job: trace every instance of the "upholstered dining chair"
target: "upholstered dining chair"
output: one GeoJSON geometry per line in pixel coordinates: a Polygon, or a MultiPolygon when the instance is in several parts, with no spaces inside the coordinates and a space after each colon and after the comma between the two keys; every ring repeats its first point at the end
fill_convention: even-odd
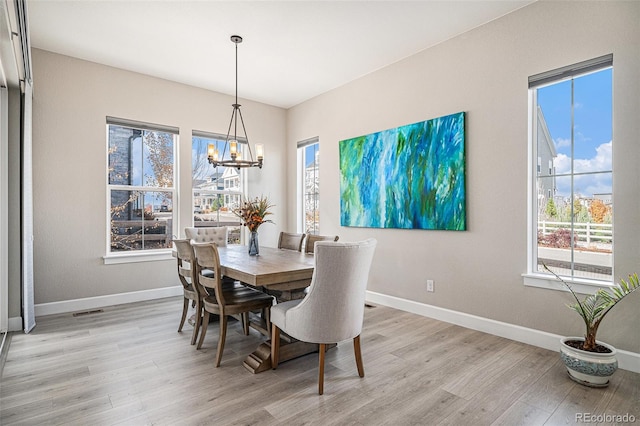
{"type": "Polygon", "coordinates": [[[192,243],[214,243],[219,247],[226,247],[228,239],[228,227],[185,227],[185,234],[187,238],[191,240],[192,243]]]}
{"type": "Polygon", "coordinates": [[[197,349],[201,348],[206,334],[210,313],[219,315],[220,334],[219,334],[215,367],[219,367],[224,349],[227,327],[227,316],[239,314],[243,317],[243,330],[245,335],[249,335],[249,311],[260,310],[265,314],[265,324],[268,332],[270,332],[270,309],[273,303],[273,297],[257,290],[247,287],[237,287],[223,288],[221,277],[220,259],[216,245],[211,243],[192,243],[195,256],[194,286],[202,299],[204,313],[197,349]],[[213,277],[207,276],[206,271],[213,271],[213,277]]]}
{"type": "Polygon", "coordinates": [[[315,242],[320,241],[332,241],[337,242],[339,238],[337,235],[333,236],[328,236],[308,234],[306,238],[305,247],[305,253],[314,253],[314,246],[315,242]]]}
{"type": "Polygon", "coordinates": [[[298,251],[302,250],[303,241],[305,237],[305,233],[298,234],[296,233],[280,232],[278,243],[278,248],[298,251]]]}
{"type": "MultiPolygon", "coordinates": [[[[192,244],[195,243],[215,243],[217,247],[226,247],[228,243],[228,227],[185,227],[185,234],[192,244]]],[[[224,285],[231,285],[235,280],[225,276],[222,279],[224,285]]]]}
{"type": "Polygon", "coordinates": [[[360,337],[363,321],[366,289],[370,267],[377,242],[374,238],[360,242],[346,243],[319,241],[315,247],[315,267],[307,296],[303,299],[279,303],[271,309],[271,360],[273,369],[277,369],[280,345],[280,331],[301,341],[319,344],[319,358],[318,393],[323,395],[325,349],[327,344],[337,343],[344,340],[353,339],[355,359],[359,376],[364,378],[364,372],[360,344],[360,337]]]}

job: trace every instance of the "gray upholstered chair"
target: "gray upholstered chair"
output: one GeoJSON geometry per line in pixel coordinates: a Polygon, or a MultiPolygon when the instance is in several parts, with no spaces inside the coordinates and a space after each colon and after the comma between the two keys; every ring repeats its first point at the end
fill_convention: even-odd
{"type": "Polygon", "coordinates": [[[202,301],[204,314],[197,349],[201,348],[206,334],[210,313],[219,315],[220,331],[218,341],[215,366],[219,367],[223,353],[226,336],[228,315],[241,315],[243,319],[243,327],[245,335],[249,335],[249,323],[248,312],[256,310],[260,310],[265,313],[265,324],[268,332],[270,329],[269,313],[273,302],[273,297],[254,289],[243,286],[224,288],[222,284],[220,261],[217,246],[211,243],[192,243],[195,255],[193,279],[194,286],[202,301]],[[209,276],[208,271],[213,272],[213,277],[209,276]]]}
{"type": "Polygon", "coordinates": [[[337,235],[333,236],[327,236],[308,234],[306,238],[305,247],[305,253],[314,253],[314,246],[315,242],[320,241],[332,241],[337,242],[339,238],[337,235]]]}
{"type": "Polygon", "coordinates": [[[226,247],[228,239],[228,227],[185,227],[185,236],[193,243],[214,243],[219,247],[226,247]]]}
{"type": "Polygon", "coordinates": [[[298,234],[284,232],[280,232],[278,243],[278,249],[286,249],[290,250],[301,251],[302,249],[303,242],[305,235],[304,233],[298,234]]]}
{"type": "Polygon", "coordinates": [[[375,239],[369,239],[361,242],[344,243],[320,241],[315,244],[315,267],[307,296],[303,299],[279,303],[271,309],[272,334],[271,345],[271,360],[273,369],[277,368],[280,343],[280,331],[301,341],[319,344],[319,394],[323,393],[325,345],[353,339],[355,357],[359,376],[364,378],[364,372],[360,346],[360,334],[362,329],[367,281],[374,252],[377,243],[375,239]]]}

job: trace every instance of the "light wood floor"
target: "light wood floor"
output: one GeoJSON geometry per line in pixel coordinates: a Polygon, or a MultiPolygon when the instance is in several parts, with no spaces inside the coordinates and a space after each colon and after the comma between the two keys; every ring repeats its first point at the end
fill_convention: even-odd
{"type": "Polygon", "coordinates": [[[248,337],[242,334],[240,323],[231,321],[221,367],[213,368],[218,331],[217,323],[211,324],[202,349],[198,351],[189,344],[191,327],[186,325],[183,333],[176,332],[181,310],[181,298],[170,298],[103,309],[103,313],[77,317],[67,314],[39,318],[32,334],[13,334],[3,372],[0,394],[0,424],[157,425],[225,424],[420,425],[551,425],[575,423],[576,413],[633,415],[640,423],[640,375],[619,369],[607,389],[590,389],[570,381],[556,353],[381,306],[366,309],[362,343],[365,377],[358,378],[351,342],[344,342],[327,353],[324,396],[317,395],[317,353],[281,364],[278,369],[254,375],[241,366],[243,360],[264,338],[253,329],[248,337]]]}

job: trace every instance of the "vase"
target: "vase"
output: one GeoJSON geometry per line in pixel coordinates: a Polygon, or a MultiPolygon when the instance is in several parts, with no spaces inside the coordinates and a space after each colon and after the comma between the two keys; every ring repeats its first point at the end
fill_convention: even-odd
{"type": "Polygon", "coordinates": [[[583,385],[591,387],[605,387],[609,385],[609,380],[617,368],[616,349],[610,345],[599,341],[597,343],[610,349],[611,353],[598,353],[580,350],[567,345],[564,341],[577,340],[584,340],[584,338],[578,337],[566,337],[561,340],[561,357],[564,362],[570,377],[575,381],[583,385]]]}
{"type": "Polygon", "coordinates": [[[259,250],[258,235],[257,231],[251,231],[249,240],[248,249],[248,253],[250,256],[254,256],[259,255],[259,250]]]}

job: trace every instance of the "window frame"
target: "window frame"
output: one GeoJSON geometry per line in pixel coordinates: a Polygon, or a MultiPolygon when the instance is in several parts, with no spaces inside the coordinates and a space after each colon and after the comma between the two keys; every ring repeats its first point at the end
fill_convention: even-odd
{"type": "MultiPolygon", "coordinates": [[[[306,226],[306,213],[307,213],[305,200],[306,168],[305,164],[306,156],[305,151],[310,145],[318,145],[317,151],[319,152],[319,137],[314,137],[312,138],[306,139],[297,143],[297,167],[298,171],[297,188],[297,198],[299,202],[297,205],[297,232],[302,233],[307,233],[306,226]]],[[[319,219],[313,223],[315,223],[315,230],[316,234],[320,234],[320,224],[319,219]]],[[[316,178],[319,182],[320,171],[319,164],[316,178]]],[[[319,200],[319,188],[316,193],[319,200]]]]}
{"type": "Polygon", "coordinates": [[[179,129],[175,127],[107,116],[105,125],[106,157],[105,161],[106,213],[105,254],[103,258],[104,264],[132,263],[146,261],[152,261],[172,259],[172,247],[156,249],[146,249],[122,251],[111,251],[111,214],[112,201],[111,197],[112,191],[170,192],[172,206],[170,219],[172,224],[171,235],[175,238],[175,228],[179,222],[179,214],[177,206],[179,205],[178,184],[178,170],[179,164],[178,159],[179,129]],[[109,177],[110,163],[109,154],[111,143],[109,136],[110,126],[118,126],[143,131],[152,131],[172,134],[172,150],[173,166],[172,187],[161,187],[141,185],[126,185],[109,183],[109,177]]]}
{"type": "MultiPolygon", "coordinates": [[[[613,68],[613,55],[610,54],[568,66],[529,77],[528,100],[528,171],[527,226],[527,272],[522,274],[524,286],[529,286],[564,291],[568,290],[552,274],[537,272],[538,244],[537,232],[538,224],[537,182],[541,167],[537,144],[537,112],[538,104],[536,94],[537,88],[577,77],[609,68],[613,68]]],[[[585,294],[591,294],[600,289],[609,289],[613,287],[615,280],[613,270],[611,281],[581,277],[574,277],[562,276],[563,280],[571,284],[575,292],[585,294]]],[[[614,172],[612,164],[611,173],[613,177],[614,172]]]]}

